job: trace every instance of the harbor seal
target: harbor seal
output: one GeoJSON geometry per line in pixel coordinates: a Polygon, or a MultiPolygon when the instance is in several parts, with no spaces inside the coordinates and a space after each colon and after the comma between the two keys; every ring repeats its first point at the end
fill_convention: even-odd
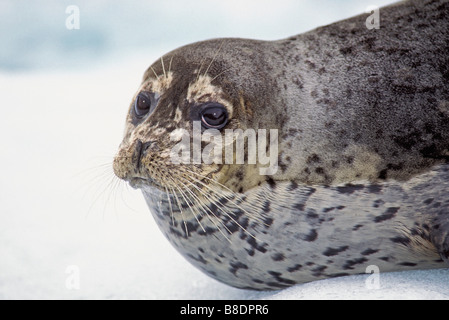
{"type": "MultiPolygon", "coordinates": [[[[380,29],[369,30],[365,25],[366,15],[361,15],[282,40],[216,39],[190,44],[168,53],[149,67],[129,109],[124,137],[113,163],[115,175],[141,190],[160,229],[173,245],[187,260],[213,278],[235,287],[259,290],[276,290],[300,283],[332,277],[362,273],[371,265],[377,266],[381,272],[418,269],[445,268],[449,255],[449,18],[449,2],[441,0],[404,1],[380,9],[380,29]],[[244,164],[237,163],[235,153],[228,157],[235,162],[173,161],[174,148],[191,160],[195,145],[176,149],[181,141],[192,142],[196,123],[201,134],[210,130],[223,141],[228,131],[243,133],[252,130],[259,139],[265,133],[271,143],[274,131],[278,133],[278,144],[265,143],[259,150],[276,156],[277,161],[271,172],[260,172],[268,163],[250,163],[252,135],[246,135],[244,164]]],[[[209,146],[203,139],[198,144],[202,151],[209,146]]]]}

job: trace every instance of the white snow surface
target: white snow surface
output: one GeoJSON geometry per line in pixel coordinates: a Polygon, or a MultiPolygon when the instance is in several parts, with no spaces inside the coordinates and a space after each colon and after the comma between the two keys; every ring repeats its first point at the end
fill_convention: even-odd
{"type": "MultiPolygon", "coordinates": [[[[0,180],[0,299],[445,299],[449,298],[449,269],[380,274],[379,289],[368,289],[366,282],[371,275],[352,276],[312,282],[273,292],[259,292],[232,288],[210,278],[189,264],[169,243],[158,229],[140,193],[113,177],[112,159],[122,138],[125,118],[130,101],[139,85],[144,70],[167,49],[162,45],[152,50],[142,50],[131,56],[129,50],[110,55],[97,61],[88,68],[42,68],[32,71],[0,71],[0,124],[2,176],[0,180]],[[80,287],[72,286],[77,275],[80,287]]],[[[361,11],[370,2],[365,1],[353,12],[343,12],[324,20],[320,17],[319,24],[328,23],[361,11]]],[[[13,44],[8,42],[7,50],[2,52],[0,62],[14,59],[22,50],[12,50],[13,44]]],[[[272,12],[282,21],[282,12],[265,9],[259,15],[267,21],[272,12]]],[[[39,57],[44,57],[47,50],[51,59],[62,59],[48,48],[39,52],[39,57]]],[[[248,16],[241,14],[230,21],[248,21],[248,16]]],[[[0,9],[5,10],[12,1],[3,1],[0,9]]],[[[98,1],[96,7],[108,6],[110,2],[98,1]]],[[[182,10],[178,8],[175,18],[183,17],[182,10]]],[[[237,27],[229,35],[238,36],[237,27]]],[[[318,26],[308,23],[305,30],[318,26]]],[[[118,27],[124,40],[126,32],[118,27]]],[[[32,57],[26,56],[23,61],[33,61],[32,57]]],[[[173,48],[183,43],[179,43],[167,45],[173,48]]],[[[323,7],[323,13],[332,9],[323,7]]],[[[256,23],[253,16],[248,22],[256,23]]],[[[302,32],[298,30],[284,36],[302,32]]]]}

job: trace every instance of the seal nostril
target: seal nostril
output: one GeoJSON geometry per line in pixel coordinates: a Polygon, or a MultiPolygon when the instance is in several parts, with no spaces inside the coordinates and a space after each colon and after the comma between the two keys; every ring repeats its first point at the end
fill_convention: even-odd
{"type": "Polygon", "coordinates": [[[143,147],[142,149],[143,144],[141,140],[137,140],[136,146],[135,149],[133,156],[133,162],[136,163],[136,167],[138,170],[140,169],[142,153],[143,147]]]}
{"type": "Polygon", "coordinates": [[[143,157],[150,146],[154,144],[154,141],[151,141],[143,143],[140,139],[138,139],[136,144],[135,151],[133,156],[133,160],[136,164],[137,171],[138,170],[140,170],[142,157],[143,157]]]}

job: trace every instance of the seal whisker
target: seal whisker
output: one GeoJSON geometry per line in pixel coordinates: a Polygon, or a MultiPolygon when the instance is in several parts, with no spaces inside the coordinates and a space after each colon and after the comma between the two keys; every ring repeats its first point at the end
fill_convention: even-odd
{"type": "MultiPolygon", "coordinates": [[[[221,211],[229,218],[240,228],[249,235],[255,239],[257,239],[257,238],[243,227],[236,219],[232,217],[233,212],[228,212],[223,209],[223,206],[220,205],[220,201],[212,199],[208,194],[204,192],[199,188],[190,182],[188,180],[187,182],[199,190],[203,195],[205,197],[213,204],[217,207],[217,209],[221,211]]],[[[228,227],[227,230],[229,231],[228,227]]]]}
{"type": "MultiPolygon", "coordinates": [[[[173,188],[174,187],[169,187],[172,189],[172,193],[175,197],[175,199],[176,201],[183,220],[184,225],[186,234],[186,237],[189,237],[189,233],[188,230],[187,225],[183,211],[181,202],[180,202],[178,197],[176,193],[173,188]]],[[[180,188],[176,185],[175,184],[176,189],[178,189],[180,188]]]]}
{"type": "Polygon", "coordinates": [[[218,74],[213,78],[212,78],[211,82],[212,82],[220,76],[226,72],[234,68],[230,67],[224,70],[218,74]]]}
{"type": "Polygon", "coordinates": [[[174,220],[174,215],[172,206],[169,192],[167,187],[166,186],[164,187],[166,192],[168,204],[169,204],[169,208],[171,216],[172,222],[173,227],[175,225],[174,220]]]}
{"type": "Polygon", "coordinates": [[[168,73],[170,73],[173,59],[174,57],[174,55],[172,55],[170,60],[169,65],[168,73]]]}
{"type": "MultiPolygon", "coordinates": [[[[202,230],[206,233],[206,231],[203,226],[199,219],[198,220],[198,216],[196,213],[193,209],[191,205],[194,205],[194,203],[182,190],[182,188],[178,188],[179,191],[185,202],[188,206],[191,212],[195,219],[198,223],[202,230]],[[190,202],[187,200],[190,199],[190,202]]],[[[182,184],[183,188],[187,189],[187,187],[181,181],[181,186],[182,184]]],[[[176,181],[172,179],[175,184],[176,182],[176,181]]]]}
{"type": "MultiPolygon", "coordinates": [[[[189,190],[194,198],[195,197],[200,204],[202,208],[206,208],[206,210],[210,212],[213,216],[221,222],[226,230],[230,233],[231,233],[227,226],[223,224],[222,220],[218,218],[215,214],[209,207],[209,206],[204,203],[193,191],[189,189],[189,190]]],[[[191,185],[196,189],[197,189],[200,194],[201,195],[209,199],[210,200],[207,193],[205,192],[200,188],[191,182],[187,179],[180,176],[180,178],[187,182],[187,183],[191,185]]],[[[219,202],[217,201],[211,201],[211,204],[215,205],[219,202]]]]}
{"type": "Polygon", "coordinates": [[[223,40],[220,45],[217,51],[214,55],[205,72],[204,71],[204,76],[206,76],[212,64],[215,60],[222,47],[224,43],[224,40],[223,40]]]}
{"type": "MultiPolygon", "coordinates": [[[[222,196],[223,197],[238,208],[245,212],[246,214],[254,219],[267,226],[267,225],[261,218],[256,215],[249,212],[243,207],[238,204],[239,203],[234,202],[233,198],[228,195],[225,193],[219,188],[218,191],[211,186],[210,186],[195,178],[191,177],[191,179],[193,179],[214,193],[218,196],[222,196]]],[[[227,188],[227,187],[216,181],[211,179],[212,184],[213,183],[217,183],[219,187],[224,187],[227,188]]],[[[243,201],[245,200],[234,193],[233,192],[233,196],[239,197],[237,201],[243,201]]],[[[198,174],[198,175],[203,177],[204,178],[210,179],[210,178],[201,175],[193,171],[189,171],[189,173],[198,174]]],[[[260,209],[260,208],[253,206],[254,209],[260,209]]]]}
{"type": "Polygon", "coordinates": [[[167,73],[166,73],[164,64],[163,57],[161,57],[161,61],[163,73],[165,78],[167,78],[167,73]]]}
{"type": "Polygon", "coordinates": [[[159,77],[152,66],[150,67],[154,74],[157,78],[158,80],[159,78],[159,77]]]}
{"type": "MultiPolygon", "coordinates": [[[[220,224],[224,227],[229,234],[231,234],[231,232],[221,219],[218,218],[215,214],[194,192],[188,188],[188,192],[196,199],[198,204],[199,204],[200,210],[208,210],[204,212],[208,218],[226,239],[226,240],[230,242],[230,240],[227,235],[226,235],[212,218],[207,212],[208,211],[212,214],[215,219],[217,219],[220,224]]],[[[193,184],[192,185],[197,188],[199,188],[193,184]]],[[[192,183],[186,180],[187,182],[191,184],[192,183]]]]}
{"type": "Polygon", "coordinates": [[[110,199],[112,190],[112,187],[116,184],[120,184],[121,182],[117,177],[112,174],[108,182],[104,182],[107,184],[106,185],[105,187],[104,184],[100,186],[96,192],[97,193],[94,198],[86,213],[86,219],[90,214],[90,213],[95,205],[99,200],[100,198],[104,196],[107,191],[109,190],[109,195],[105,201],[103,207],[103,218],[106,209],[106,205],[110,199]]]}

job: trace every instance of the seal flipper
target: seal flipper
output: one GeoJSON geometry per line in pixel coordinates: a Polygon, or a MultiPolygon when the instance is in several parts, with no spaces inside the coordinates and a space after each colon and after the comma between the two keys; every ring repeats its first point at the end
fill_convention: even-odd
{"type": "Polygon", "coordinates": [[[435,246],[439,253],[441,257],[445,262],[449,264],[449,212],[444,211],[439,213],[437,217],[433,221],[431,233],[431,241],[435,246]]]}

